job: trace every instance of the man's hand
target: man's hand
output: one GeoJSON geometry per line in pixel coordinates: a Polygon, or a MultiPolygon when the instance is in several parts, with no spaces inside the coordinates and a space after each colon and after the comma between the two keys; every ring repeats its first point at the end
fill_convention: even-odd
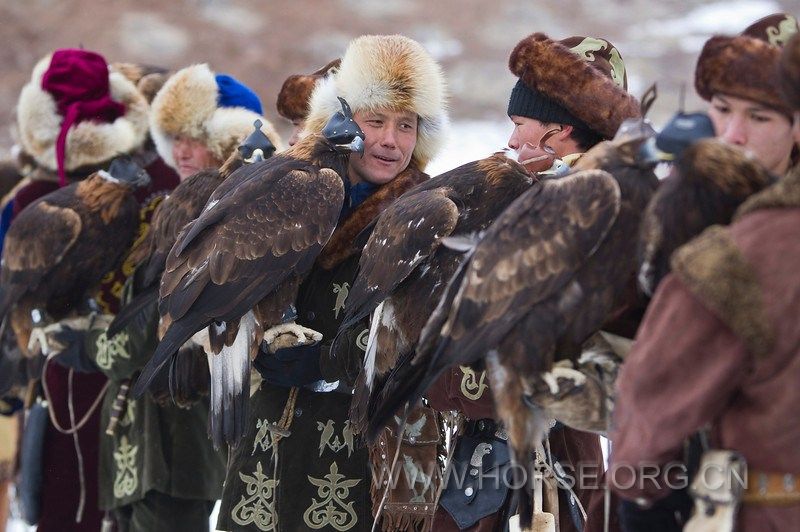
{"type": "Polygon", "coordinates": [[[93,313],[89,315],[69,318],[48,325],[44,327],[33,328],[29,349],[34,352],[39,348],[41,353],[46,356],[54,355],[54,361],[63,366],[85,373],[96,372],[99,368],[87,353],[85,344],[87,330],[98,328],[107,328],[114,316],[93,313]]]}

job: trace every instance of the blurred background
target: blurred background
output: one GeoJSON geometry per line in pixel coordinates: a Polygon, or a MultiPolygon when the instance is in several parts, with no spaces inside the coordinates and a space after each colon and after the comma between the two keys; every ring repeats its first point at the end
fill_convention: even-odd
{"type": "Polygon", "coordinates": [[[658,82],[659,98],[650,116],[659,126],[678,108],[680,85],[686,83],[686,108],[704,108],[692,86],[694,63],[704,41],[713,33],[738,33],[757,18],[777,11],[800,12],[800,0],[737,0],[719,1],[679,0],[562,0],[557,1],[471,0],[121,0],[0,0],[0,156],[5,156],[13,142],[13,117],[18,94],[37,60],[55,48],[80,46],[103,53],[108,61],[132,61],[178,68],[197,62],[208,62],[214,71],[232,74],[256,90],[264,103],[266,115],[286,138],[291,127],[276,114],[274,102],[283,80],[292,73],[309,72],[341,55],[350,39],[364,33],[401,33],[420,41],[443,66],[450,86],[453,133],[447,151],[428,169],[435,174],[504,146],[511,128],[504,112],[514,79],[507,67],[508,54],[519,39],[537,30],[559,39],[574,35],[605,37],[618,47],[627,66],[630,92],[638,96],[653,82],[658,82]]]}

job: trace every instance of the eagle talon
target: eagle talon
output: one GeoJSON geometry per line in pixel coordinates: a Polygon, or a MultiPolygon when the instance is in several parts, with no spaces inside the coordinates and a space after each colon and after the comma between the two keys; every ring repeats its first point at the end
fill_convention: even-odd
{"type": "Polygon", "coordinates": [[[322,334],[309,328],[298,325],[293,322],[289,322],[269,328],[264,334],[264,341],[267,345],[270,353],[274,353],[280,349],[312,344],[322,339],[322,334]]]}
{"type": "Polygon", "coordinates": [[[28,351],[33,354],[41,354],[46,357],[50,355],[51,349],[45,331],[43,327],[34,327],[31,331],[30,338],[28,344],[28,351]]]}

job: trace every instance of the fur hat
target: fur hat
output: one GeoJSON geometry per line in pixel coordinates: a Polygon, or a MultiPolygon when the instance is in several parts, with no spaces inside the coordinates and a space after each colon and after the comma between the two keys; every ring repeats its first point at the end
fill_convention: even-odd
{"type": "Polygon", "coordinates": [[[290,121],[299,121],[305,119],[309,111],[309,101],[314,88],[318,80],[336,71],[341,63],[341,59],[337,58],[309,75],[299,74],[289,76],[283,84],[277,98],[276,106],[279,114],[290,121]]]}
{"type": "Polygon", "coordinates": [[[536,107],[535,115],[530,117],[546,121],[557,121],[585,126],[606,138],[613,138],[624,119],[640,117],[640,107],[636,98],[627,93],[627,76],[624,63],[618,50],[607,40],[593,37],[572,37],[559,41],[552,40],[542,33],[535,33],[519,41],[509,57],[509,68],[514,75],[520,78],[509,102],[509,114],[517,114],[536,107]],[[538,110],[547,107],[547,114],[539,114],[538,110]]]}
{"type": "Polygon", "coordinates": [[[131,63],[116,62],[108,65],[111,71],[119,72],[135,85],[139,91],[143,94],[150,104],[157,93],[169,77],[169,73],[168,69],[156,66],[131,63]]]}
{"type": "Polygon", "coordinates": [[[705,43],[697,62],[695,74],[695,86],[698,94],[708,102],[717,92],[758,102],[788,115],[792,115],[780,93],[777,67],[780,55],[780,49],[798,30],[798,24],[795,17],[781,13],[768,16],[752,24],[740,36],[714,36],[705,43]]]}
{"type": "Polygon", "coordinates": [[[798,33],[786,43],[782,52],[779,65],[781,88],[785,99],[795,111],[800,111],[800,33],[798,33]]]}
{"type": "Polygon", "coordinates": [[[338,71],[317,83],[311,97],[305,132],[318,132],[335,112],[342,109],[337,97],[343,97],[349,104],[354,113],[384,108],[412,111],[419,117],[416,145],[412,157],[413,162],[421,171],[443,146],[448,123],[445,80],[440,66],[417,41],[398,35],[369,35],[356,38],[349,44],[338,71]]]}
{"type": "MultiPolygon", "coordinates": [[[[74,122],[66,132],[63,167],[66,172],[71,172],[83,167],[100,165],[121,153],[130,153],[141,147],[147,136],[149,107],[145,98],[125,76],[109,69],[108,76],[108,95],[112,101],[123,106],[123,114],[116,114],[114,120],[85,120],[74,122]]],[[[59,102],[54,95],[43,88],[43,79],[50,69],[54,53],[43,58],[34,67],[30,81],[21,90],[17,106],[17,130],[22,149],[40,165],[51,171],[58,171],[56,147],[65,117],[61,114],[59,102]]]]}
{"type": "MultiPolygon", "coordinates": [[[[198,64],[181,69],[168,79],[153,99],[150,120],[150,132],[159,154],[168,165],[176,167],[172,152],[174,142],[179,136],[202,141],[217,160],[224,161],[244,138],[253,130],[253,124],[256,119],[262,120],[262,130],[280,152],[282,146],[281,139],[271,124],[259,114],[247,107],[254,107],[251,96],[237,89],[235,98],[220,93],[228,89],[229,81],[221,86],[218,79],[206,64],[198,64]],[[239,105],[228,107],[221,104],[225,102],[235,102],[239,105]],[[243,93],[246,97],[240,98],[243,93]]],[[[225,75],[225,80],[236,80],[225,75]]]]}

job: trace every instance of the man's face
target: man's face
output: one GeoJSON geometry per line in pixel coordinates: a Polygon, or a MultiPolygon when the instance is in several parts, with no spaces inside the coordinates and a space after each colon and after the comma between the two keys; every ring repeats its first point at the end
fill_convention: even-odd
{"type": "Polygon", "coordinates": [[[373,112],[359,111],[354,114],[354,119],[365,134],[365,147],[363,157],[357,154],[350,154],[347,174],[352,183],[365,182],[380,185],[387,183],[393,179],[409,165],[417,140],[418,115],[408,111],[377,110],[373,112]]]}
{"type": "Polygon", "coordinates": [[[546,144],[554,150],[557,157],[561,158],[572,153],[577,153],[579,149],[573,140],[572,142],[568,134],[571,130],[571,126],[545,123],[535,119],[511,114],[510,118],[515,127],[508,141],[509,148],[518,151],[527,143],[532,147],[538,146],[539,142],[547,132],[557,127],[566,134],[557,134],[549,139],[546,144]]]}
{"type": "Polygon", "coordinates": [[[788,169],[794,140],[792,134],[792,123],[785,115],[753,101],[727,95],[717,94],[712,97],[709,112],[717,137],[729,144],[738,146],[752,154],[766,169],[777,175],[784,175],[788,169]]]}
{"type": "Polygon", "coordinates": [[[182,180],[206,168],[215,168],[220,166],[221,162],[216,160],[211,154],[205,144],[193,139],[179,138],[175,140],[172,149],[172,154],[178,168],[177,169],[180,179],[182,180]]]}
{"type": "Polygon", "coordinates": [[[305,120],[296,119],[291,121],[293,129],[292,128],[292,133],[288,141],[288,146],[294,146],[300,138],[300,135],[303,130],[305,124],[305,120]]]}

